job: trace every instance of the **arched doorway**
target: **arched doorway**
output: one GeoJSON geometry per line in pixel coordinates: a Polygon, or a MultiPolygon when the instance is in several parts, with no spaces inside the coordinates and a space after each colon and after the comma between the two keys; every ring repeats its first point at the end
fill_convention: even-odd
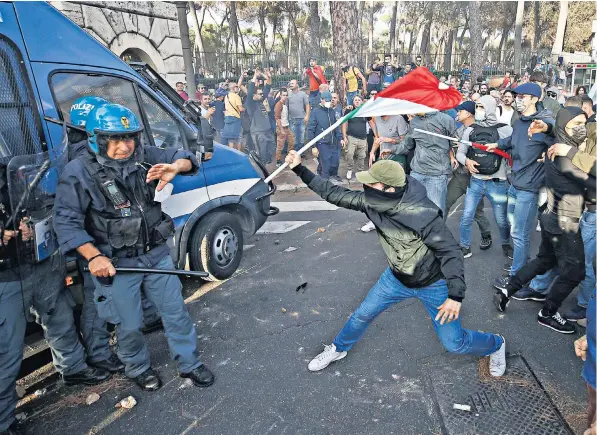
{"type": "Polygon", "coordinates": [[[131,61],[144,62],[148,64],[164,77],[167,73],[164,61],[157,49],[153,45],[150,40],[138,34],[128,33],[121,33],[110,45],[109,49],[122,59],[126,61],[131,61]]]}
{"type": "Polygon", "coordinates": [[[121,59],[126,62],[142,62],[146,63],[151,66],[155,71],[156,67],[149,55],[139,48],[135,48],[131,47],[122,52],[120,56],[121,59]]]}

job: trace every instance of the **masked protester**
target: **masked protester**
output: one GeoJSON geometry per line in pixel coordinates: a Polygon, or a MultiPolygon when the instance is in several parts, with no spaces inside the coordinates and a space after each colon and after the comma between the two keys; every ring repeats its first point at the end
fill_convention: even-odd
{"type": "Polygon", "coordinates": [[[374,224],[389,265],[360,306],[351,316],[333,342],[311,361],[308,366],[309,371],[320,371],[333,362],[344,358],[349,350],[356,344],[376,317],[392,305],[413,298],[420,299],[431,317],[437,336],[447,350],[454,353],[490,356],[490,373],[494,376],[502,376],[506,369],[505,346],[504,338],[495,334],[463,329],[459,319],[460,308],[466,290],[463,259],[456,242],[447,228],[439,208],[427,198],[425,188],[414,178],[407,176],[399,163],[389,160],[377,161],[368,171],[356,173],[356,177],[364,186],[364,191],[353,191],[333,184],[312,173],[302,165],[300,156],[292,151],[285,160],[308,187],[327,201],[337,206],[365,213],[374,224]]]}
{"type": "MultiPolygon", "coordinates": [[[[508,217],[511,228],[511,235],[513,243],[513,263],[505,266],[511,277],[528,262],[530,252],[530,233],[535,226],[539,199],[539,191],[545,182],[544,164],[538,161],[551,143],[551,139],[544,133],[550,134],[553,128],[554,121],[549,111],[537,109],[537,104],[541,95],[541,88],[536,83],[528,83],[516,87],[516,107],[520,114],[520,118],[514,124],[511,136],[486,145],[488,150],[498,148],[511,154],[513,163],[508,194],[508,217]],[[540,122],[545,128],[545,132],[541,133],[529,134],[529,128],[536,122],[540,122]]],[[[508,282],[509,276],[494,280],[494,287],[504,289],[508,282]]]]}
{"type": "MultiPolygon", "coordinates": [[[[499,311],[505,311],[510,298],[535,276],[546,272],[557,265],[561,274],[554,280],[538,317],[538,323],[560,333],[571,334],[575,332],[575,326],[560,316],[558,310],[565,299],[585,277],[584,245],[579,229],[579,225],[586,201],[595,202],[596,179],[577,169],[567,157],[556,157],[553,162],[549,159],[545,160],[546,184],[548,192],[547,207],[541,216],[541,244],[537,257],[522,268],[510,278],[504,289],[497,292],[494,298],[495,305],[499,311]]],[[[570,107],[561,109],[556,120],[555,133],[557,142],[578,148],[586,138],[586,114],[579,108],[570,107]]]]}
{"type": "Polygon", "coordinates": [[[174,233],[173,220],[161,211],[161,203],[154,200],[156,192],[160,191],[178,174],[195,174],[199,164],[190,152],[173,148],[143,147],[140,142],[143,128],[132,110],[117,104],[106,104],[95,109],[87,116],[88,150],[67,164],[60,177],[56,193],[53,222],[61,251],[65,254],[75,251],[85,259],[95,286],[94,298],[99,315],[106,321],[115,325],[118,342],[118,356],[125,365],[125,375],[134,380],[143,390],[152,391],[161,387],[161,379],[151,367],[148,349],[142,333],[141,287],[161,314],[172,357],[177,363],[180,376],[191,379],[195,385],[205,387],[214,383],[214,376],[198,359],[197,335],[183,300],[180,281],[176,276],[159,274],[117,274],[113,263],[123,267],[145,267],[168,270],[175,269],[166,242],[174,233]]]}

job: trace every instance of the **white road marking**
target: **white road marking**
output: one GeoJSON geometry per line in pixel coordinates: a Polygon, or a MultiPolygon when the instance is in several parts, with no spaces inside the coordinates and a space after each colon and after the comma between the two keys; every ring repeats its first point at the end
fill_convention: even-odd
{"type": "Polygon", "coordinates": [[[254,244],[251,244],[247,245],[243,245],[243,251],[247,251],[255,246],[254,244]]]}
{"type": "Polygon", "coordinates": [[[283,234],[298,228],[311,222],[312,221],[268,221],[258,230],[256,234],[283,234]]]}
{"type": "Polygon", "coordinates": [[[325,201],[298,201],[294,202],[274,202],[270,205],[279,208],[280,212],[295,212],[318,211],[334,211],[338,209],[338,207],[325,201]]]}

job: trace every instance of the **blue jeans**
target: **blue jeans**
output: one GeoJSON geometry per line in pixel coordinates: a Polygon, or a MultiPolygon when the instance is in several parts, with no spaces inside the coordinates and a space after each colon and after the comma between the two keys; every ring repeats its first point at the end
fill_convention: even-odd
{"type": "Polygon", "coordinates": [[[559,271],[557,267],[554,267],[544,274],[538,275],[530,282],[529,287],[533,290],[546,296],[549,292],[550,285],[559,274],[559,271]]]}
{"type": "Polygon", "coordinates": [[[460,319],[442,325],[435,319],[439,306],[448,298],[448,289],[445,280],[440,280],[426,287],[412,289],[405,286],[394,276],[389,267],[382,274],[377,282],[371,289],[359,308],[353,313],[333,342],[338,351],[348,351],[361,337],[369,325],[379,314],[394,304],[412,298],[417,298],[422,302],[431,318],[436,333],[443,346],[449,351],[455,353],[485,356],[497,351],[503,342],[502,338],[494,334],[464,329],[461,324],[460,319]]]}
{"type": "Polygon", "coordinates": [[[295,150],[300,150],[304,144],[304,131],[305,127],[304,118],[291,118],[289,124],[290,124],[290,128],[294,137],[295,141],[295,150]]]}
{"type": "Polygon", "coordinates": [[[319,152],[317,172],[322,178],[327,179],[333,176],[337,176],[338,172],[340,155],[340,144],[317,143],[316,146],[319,152]]]}
{"type": "Polygon", "coordinates": [[[492,204],[494,214],[499,230],[502,245],[509,245],[510,230],[507,218],[507,185],[505,180],[501,181],[483,180],[473,177],[471,177],[469,186],[467,190],[464,202],[464,209],[460,226],[460,245],[466,248],[470,248],[471,230],[477,207],[480,201],[486,196],[492,204]]]}
{"type": "Polygon", "coordinates": [[[309,96],[309,102],[311,106],[312,109],[318,106],[319,106],[320,102],[321,102],[320,91],[318,90],[316,91],[310,91],[309,96]]]}
{"type": "Polygon", "coordinates": [[[347,92],[346,96],[347,98],[347,105],[351,105],[352,107],[354,97],[358,94],[358,91],[355,91],[351,92],[347,92]]]}
{"type": "MultiPolygon", "coordinates": [[[[118,356],[125,365],[126,377],[133,378],[145,372],[151,365],[146,342],[141,331],[143,323],[143,315],[141,299],[141,285],[147,297],[158,309],[161,315],[172,359],[177,363],[179,372],[187,373],[201,365],[198,357],[197,338],[195,328],[182,298],[182,285],[177,276],[154,274],[116,274],[111,285],[102,285],[94,276],[95,290],[95,300],[99,314],[105,321],[115,324],[118,341],[118,356]]],[[[174,265],[169,254],[153,267],[165,270],[174,269],[174,265]]],[[[138,267],[148,267],[145,263],[139,261],[138,267]]]]}
{"type": "Polygon", "coordinates": [[[508,204],[507,213],[513,244],[513,260],[510,275],[511,277],[528,262],[530,254],[530,235],[536,224],[538,201],[539,194],[533,192],[518,190],[511,185],[508,192],[508,204]]]}
{"type": "Polygon", "coordinates": [[[425,175],[411,171],[411,177],[419,181],[426,189],[428,198],[441,209],[444,216],[446,215],[445,207],[447,191],[448,179],[448,175],[435,175],[437,176],[425,175]]]}

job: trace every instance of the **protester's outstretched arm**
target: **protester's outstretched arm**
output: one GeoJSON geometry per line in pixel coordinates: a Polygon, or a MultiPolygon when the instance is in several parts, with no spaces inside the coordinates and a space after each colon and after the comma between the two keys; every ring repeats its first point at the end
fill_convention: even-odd
{"type": "Polygon", "coordinates": [[[364,212],[364,193],[359,191],[355,191],[339,186],[337,186],[330,182],[313,173],[306,167],[301,164],[301,158],[296,151],[289,151],[285,161],[289,166],[302,180],[309,188],[329,203],[336,205],[343,208],[364,212]]]}

